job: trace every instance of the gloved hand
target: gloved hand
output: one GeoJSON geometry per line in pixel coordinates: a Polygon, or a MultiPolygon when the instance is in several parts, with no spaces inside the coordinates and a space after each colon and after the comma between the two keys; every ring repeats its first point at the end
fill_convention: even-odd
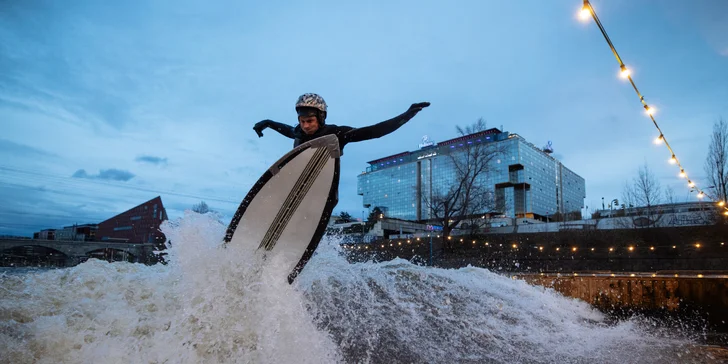
{"type": "Polygon", "coordinates": [[[271,121],[266,119],[267,120],[263,120],[255,124],[255,125],[253,128],[259,137],[262,137],[263,135],[262,131],[269,126],[268,122],[271,121]]]}
{"type": "Polygon", "coordinates": [[[417,113],[423,109],[424,108],[430,106],[430,103],[428,102],[420,102],[422,103],[418,103],[412,104],[408,110],[408,111],[417,113]]]}

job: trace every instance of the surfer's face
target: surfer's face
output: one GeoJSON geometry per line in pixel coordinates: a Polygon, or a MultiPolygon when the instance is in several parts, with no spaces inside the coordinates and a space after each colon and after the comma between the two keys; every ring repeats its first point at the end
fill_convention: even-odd
{"type": "Polygon", "coordinates": [[[300,127],[305,133],[309,135],[314,134],[318,130],[319,126],[318,121],[316,116],[312,115],[306,116],[299,116],[298,118],[300,127]]]}

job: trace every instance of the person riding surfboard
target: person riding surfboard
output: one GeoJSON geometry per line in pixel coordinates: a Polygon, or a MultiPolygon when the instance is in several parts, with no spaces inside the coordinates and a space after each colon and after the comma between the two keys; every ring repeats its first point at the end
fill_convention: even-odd
{"type": "Polygon", "coordinates": [[[370,126],[359,128],[326,124],[327,106],[322,96],[308,92],[299,97],[296,103],[299,124],[295,127],[269,120],[259,121],[253,128],[260,138],[263,130],[270,128],[285,136],[294,140],[294,149],[272,166],[256,183],[243,200],[228,226],[225,239],[226,243],[235,241],[258,250],[284,252],[292,257],[300,256],[288,275],[288,283],[292,283],[314,253],[324,233],[333,209],[338,203],[339,163],[343,148],[347,143],[375,139],[391,133],[403,125],[424,108],[430,106],[429,102],[412,104],[408,110],[393,118],[370,126]],[[286,186],[288,190],[272,196],[270,192],[259,194],[268,185],[286,186]],[[285,244],[278,244],[279,237],[288,236],[285,244]],[[303,156],[303,151],[314,148],[315,152],[303,156]],[[243,226],[244,234],[235,234],[239,226],[243,226]],[[282,170],[298,172],[277,174],[282,170]],[[332,149],[336,150],[334,154],[326,154],[332,149]],[[338,146],[332,142],[338,141],[338,146]],[[295,182],[292,188],[290,182],[295,182]]]}

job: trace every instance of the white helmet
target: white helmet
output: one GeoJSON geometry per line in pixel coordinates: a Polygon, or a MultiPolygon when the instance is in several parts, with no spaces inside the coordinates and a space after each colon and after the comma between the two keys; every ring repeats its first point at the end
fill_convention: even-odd
{"type": "Polygon", "coordinates": [[[312,108],[319,111],[317,116],[319,120],[319,123],[323,125],[325,121],[327,113],[327,105],[324,99],[320,95],[313,93],[305,93],[299,97],[296,103],[296,110],[300,112],[300,108],[312,108]]]}

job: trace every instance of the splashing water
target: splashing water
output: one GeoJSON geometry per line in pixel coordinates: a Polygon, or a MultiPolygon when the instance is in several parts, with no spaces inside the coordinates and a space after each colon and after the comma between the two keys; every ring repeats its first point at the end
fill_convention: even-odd
{"type": "Polygon", "coordinates": [[[303,295],[287,283],[273,281],[255,258],[236,254],[235,247],[222,248],[221,243],[226,228],[212,217],[189,212],[182,220],[164,223],[163,230],[171,243],[169,265],[144,266],[139,264],[113,263],[92,260],[72,268],[22,276],[4,276],[0,282],[2,293],[0,300],[0,361],[52,363],[106,362],[111,363],[198,363],[202,362],[241,363],[315,363],[339,361],[337,350],[325,332],[317,330],[312,319],[302,306],[303,295]]]}
{"type": "Polygon", "coordinates": [[[335,238],[324,238],[317,252],[293,285],[288,285],[276,264],[262,264],[258,256],[247,256],[233,246],[224,247],[220,244],[226,228],[214,216],[189,213],[179,220],[165,222],[162,228],[171,243],[168,264],[151,266],[90,260],[70,269],[0,276],[0,363],[70,363],[89,362],[112,363],[352,363],[426,363],[445,362],[472,363],[644,363],[711,362],[695,353],[689,340],[670,335],[652,333],[637,321],[607,324],[604,316],[583,302],[475,267],[447,270],[417,266],[403,260],[380,263],[348,263],[342,255],[335,238]]]}

